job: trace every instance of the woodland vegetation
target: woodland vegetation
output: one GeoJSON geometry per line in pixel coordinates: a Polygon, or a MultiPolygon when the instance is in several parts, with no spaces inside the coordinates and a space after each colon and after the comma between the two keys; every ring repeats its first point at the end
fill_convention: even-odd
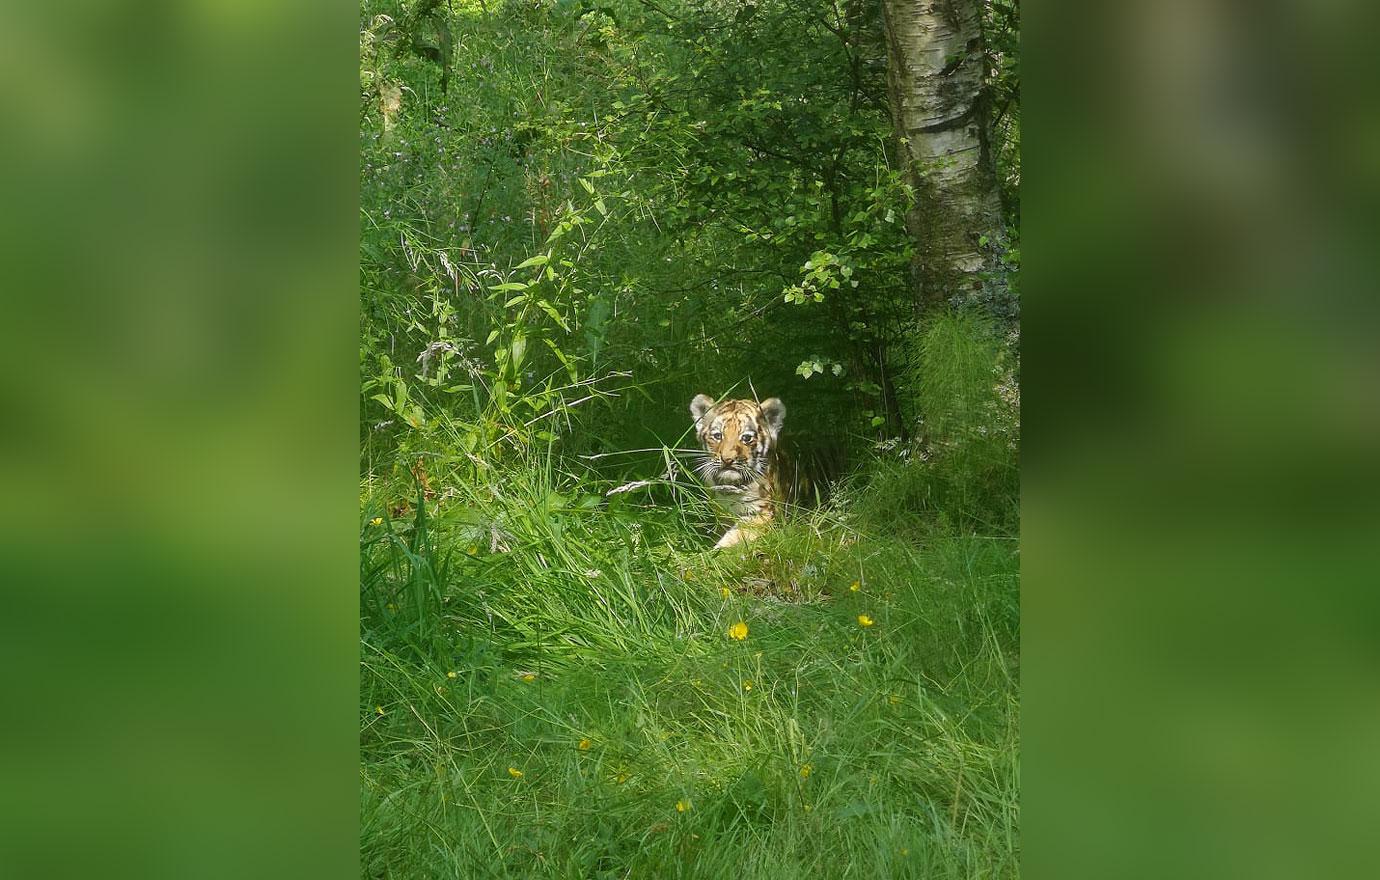
{"type": "Polygon", "coordinates": [[[360,21],[361,871],[371,877],[1012,877],[1018,867],[1018,530],[1020,106],[1017,0],[362,0],[360,21]],[[790,446],[831,488],[743,552],[709,552],[721,526],[686,466],[694,394],[783,398],[790,446]]]}

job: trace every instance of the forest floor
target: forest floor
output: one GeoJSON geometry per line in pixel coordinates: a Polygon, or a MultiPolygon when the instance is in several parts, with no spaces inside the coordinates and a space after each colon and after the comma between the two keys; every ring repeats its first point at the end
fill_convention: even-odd
{"type": "Polygon", "coordinates": [[[374,877],[916,878],[1015,877],[1018,870],[1018,560],[1013,536],[963,534],[923,517],[903,515],[882,490],[865,488],[845,516],[836,507],[782,526],[742,552],[712,552],[708,524],[663,509],[603,504],[510,485],[502,498],[442,504],[433,516],[393,519],[366,504],[363,532],[361,719],[362,875],[374,877]]]}

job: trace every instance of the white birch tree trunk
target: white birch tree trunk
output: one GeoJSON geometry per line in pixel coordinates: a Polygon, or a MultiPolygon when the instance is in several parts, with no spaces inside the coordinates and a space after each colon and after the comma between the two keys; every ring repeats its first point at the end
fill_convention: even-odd
{"type": "Polygon", "coordinates": [[[992,291],[983,296],[984,285],[1005,284],[1000,264],[1002,229],[1000,198],[988,144],[988,114],[983,97],[984,64],[981,25],[981,0],[884,0],[888,61],[888,88],[903,170],[916,195],[905,221],[916,248],[912,265],[913,287],[922,313],[953,299],[991,299],[992,291]]]}

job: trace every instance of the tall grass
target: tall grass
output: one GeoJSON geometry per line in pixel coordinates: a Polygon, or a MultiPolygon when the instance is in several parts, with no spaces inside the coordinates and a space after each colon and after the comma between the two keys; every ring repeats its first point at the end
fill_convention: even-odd
{"type": "Polygon", "coordinates": [[[904,458],[884,463],[874,471],[873,486],[859,501],[876,513],[904,511],[920,514],[931,528],[969,532],[1015,534],[1018,519],[1020,409],[1018,363],[1013,339],[1002,339],[991,321],[975,312],[941,312],[929,318],[914,337],[907,352],[908,408],[921,415],[918,444],[906,453],[920,459],[919,466],[910,466],[904,458]]]}
{"type": "Polygon", "coordinates": [[[362,560],[361,728],[362,871],[372,877],[1014,877],[1017,857],[1016,685],[1017,575],[1011,536],[932,532],[921,540],[897,532],[868,499],[884,481],[840,493],[839,507],[795,520],[762,539],[750,554],[711,554],[698,517],[679,506],[649,508],[571,491],[550,455],[535,454],[503,470],[455,478],[437,507],[418,494],[408,519],[391,520],[382,508],[366,508],[362,560]],[[738,621],[749,626],[745,640],[728,636],[738,621]]]}
{"type": "MultiPolygon", "coordinates": [[[[498,367],[467,369],[467,395],[420,383],[378,382],[398,419],[378,446],[366,432],[361,537],[361,869],[367,877],[656,878],[1013,877],[1018,859],[1016,458],[1019,425],[1014,376],[1001,341],[976,318],[950,314],[931,321],[915,338],[906,405],[925,415],[919,441],[876,458],[836,489],[826,508],[796,515],[742,552],[713,553],[714,519],[699,488],[679,483],[674,449],[653,450],[644,474],[624,468],[599,475],[574,441],[606,383],[596,379],[524,381],[498,367]],[[613,493],[615,473],[635,489],[613,493]]],[[[604,426],[582,449],[616,450],[631,431],[621,423],[604,426]]]]}
{"type": "Polygon", "coordinates": [[[743,552],[710,553],[717,527],[700,488],[681,484],[673,446],[694,392],[785,394],[794,437],[869,430],[881,391],[863,365],[885,349],[889,376],[905,319],[899,187],[863,132],[889,130],[884,109],[834,107],[838,40],[789,3],[753,24],[811,41],[739,79],[734,29],[661,28],[576,4],[463,4],[441,17],[440,6],[367,3],[362,7],[361,250],[361,870],[367,877],[670,878],[1014,877],[1017,857],[1017,567],[1014,547],[1016,411],[1001,341],[972,317],[942,316],[921,329],[899,382],[899,410],[924,416],[917,443],[887,450],[834,492],[828,507],[794,517],[743,552]],[[831,194],[793,183],[797,162],[707,148],[723,132],[756,130],[761,102],[718,96],[812,94],[776,112],[838,138],[831,194]],[[840,215],[863,234],[847,246],[854,281],[824,302],[769,310],[818,248],[835,247],[840,215]],[[440,69],[417,54],[416,24],[435,11],[460,47],[449,94],[439,88],[440,69]],[[811,379],[793,373],[810,351],[834,351],[839,368],[811,379]],[[742,225],[764,210],[788,221],[767,235],[742,225]],[[686,110],[662,113],[663,91],[686,110]]]}

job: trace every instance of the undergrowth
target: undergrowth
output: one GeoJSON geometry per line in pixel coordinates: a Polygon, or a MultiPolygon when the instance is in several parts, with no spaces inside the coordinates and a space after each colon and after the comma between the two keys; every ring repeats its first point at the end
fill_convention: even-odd
{"type": "Polygon", "coordinates": [[[664,4],[364,1],[361,6],[361,595],[361,872],[371,878],[1014,878],[1018,859],[1017,361],[1009,326],[949,313],[916,327],[903,215],[910,200],[886,150],[891,128],[885,91],[881,18],[875,6],[857,5],[842,28],[837,3],[664,4]],[[684,474],[691,396],[724,393],[785,399],[787,435],[823,460],[847,449],[852,469],[820,508],[799,511],[744,551],[709,552],[724,527],[684,474]]]}
{"type": "MultiPolygon", "coordinates": [[[[857,479],[826,509],[797,517],[741,554],[706,552],[712,541],[693,505],[656,505],[560,491],[558,472],[535,458],[432,504],[421,490],[404,519],[366,505],[362,557],[361,722],[362,872],[376,877],[1014,877],[1017,857],[1016,687],[1017,569],[1012,536],[900,531],[870,497],[895,481],[857,479]]],[[[888,468],[922,469],[919,460],[888,468]]]]}

